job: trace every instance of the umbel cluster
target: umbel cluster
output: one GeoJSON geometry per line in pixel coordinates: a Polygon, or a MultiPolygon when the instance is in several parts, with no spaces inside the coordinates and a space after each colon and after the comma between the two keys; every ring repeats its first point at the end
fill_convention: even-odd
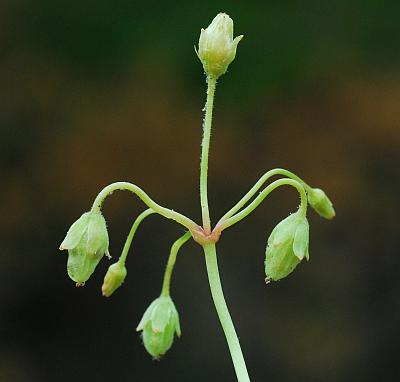
{"type": "Polygon", "coordinates": [[[200,202],[202,214],[202,223],[198,224],[188,217],[174,210],[164,207],[157,203],[142,189],[133,183],[125,182],[116,182],[105,187],[96,197],[91,209],[74,222],[68,231],[59,249],[68,251],[67,271],[70,278],[79,286],[83,286],[93,273],[101,259],[105,256],[109,258],[109,238],[106,222],[100,210],[104,200],[116,190],[126,190],[135,194],[147,207],[136,219],[129,233],[121,254],[117,261],[108,268],[102,287],[103,296],[109,297],[121,286],[127,276],[126,259],[135,234],[140,224],[152,214],[158,214],[168,219],[173,220],[185,228],[185,233],[173,243],[167,263],[160,296],[153,301],[145,312],[137,327],[142,333],[143,344],[150,355],[157,358],[165,354],[172,345],[175,335],[180,336],[181,330],[178,312],[170,296],[170,285],[172,273],[179,249],[191,238],[203,247],[211,293],[231,354],[237,377],[240,382],[250,381],[237,335],[224,298],[218,269],[216,244],[220,239],[222,232],[245,218],[273,191],[282,186],[294,187],[300,197],[300,204],[297,210],[277,224],[268,238],[265,255],[265,268],[266,282],[279,280],[289,275],[303,259],[309,260],[309,224],[307,218],[307,207],[311,206],[322,218],[331,219],[336,215],[329,197],[321,189],[311,187],[302,179],[290,171],[279,168],[267,171],[241,199],[213,226],[211,222],[208,201],[207,171],[211,132],[213,104],[217,79],[226,72],[236,55],[237,46],[244,36],[233,37],[233,21],[226,13],[219,13],[207,28],[201,30],[197,52],[207,78],[207,96],[201,149],[200,178],[200,202]],[[280,177],[276,181],[269,182],[272,177],[280,177]]]}

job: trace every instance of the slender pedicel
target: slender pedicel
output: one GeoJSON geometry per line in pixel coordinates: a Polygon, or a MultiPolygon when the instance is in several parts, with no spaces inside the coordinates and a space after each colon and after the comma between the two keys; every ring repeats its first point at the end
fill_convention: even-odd
{"type": "Polygon", "coordinates": [[[155,213],[155,211],[150,208],[142,212],[135,220],[128,235],[121,254],[119,259],[118,261],[123,265],[125,265],[126,260],[132,241],[135,234],[139,226],[145,218],[155,213]]]}
{"type": "Polygon", "coordinates": [[[240,199],[238,203],[229,210],[219,221],[220,222],[226,220],[232,216],[242,208],[257,192],[265,183],[267,180],[276,175],[281,175],[295,180],[304,186],[306,190],[310,188],[302,179],[292,172],[285,169],[280,168],[276,168],[268,171],[260,177],[260,178],[248,192],[240,199]]]}
{"type": "Polygon", "coordinates": [[[164,296],[170,296],[170,286],[171,278],[175,263],[178,252],[183,245],[191,238],[191,232],[186,232],[185,234],[175,241],[171,248],[170,253],[165,271],[161,295],[164,296]]]}
{"type": "Polygon", "coordinates": [[[208,178],[208,162],[210,143],[212,120],[213,106],[217,79],[213,76],[207,76],[207,99],[205,109],[205,114],[203,128],[202,150],[201,154],[200,171],[200,193],[203,227],[204,231],[207,233],[211,233],[211,225],[208,201],[208,188],[207,184],[208,178]]]}
{"type": "Polygon", "coordinates": [[[126,182],[115,182],[105,187],[97,196],[93,203],[92,210],[100,210],[102,204],[107,196],[108,196],[117,190],[126,190],[130,191],[138,196],[146,205],[157,213],[165,217],[165,218],[174,220],[186,228],[190,230],[196,229],[198,225],[190,219],[183,215],[170,209],[161,206],[155,202],[139,187],[132,183],[126,182]]]}
{"type": "Polygon", "coordinates": [[[307,196],[303,186],[298,182],[292,179],[287,178],[283,178],[273,182],[268,186],[245,208],[241,211],[235,215],[227,219],[219,222],[217,227],[221,231],[235,224],[246,217],[274,190],[279,187],[286,185],[296,188],[300,195],[300,210],[303,216],[305,216],[307,211],[307,196]]]}

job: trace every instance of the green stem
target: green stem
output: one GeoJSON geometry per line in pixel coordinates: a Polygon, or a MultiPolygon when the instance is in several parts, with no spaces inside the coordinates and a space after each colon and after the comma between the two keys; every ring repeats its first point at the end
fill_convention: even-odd
{"type": "Polygon", "coordinates": [[[287,170],[281,168],[277,168],[268,171],[263,175],[235,206],[230,209],[220,220],[220,222],[226,220],[232,216],[242,208],[256,193],[267,180],[272,177],[276,175],[282,175],[295,180],[304,186],[306,191],[311,187],[299,177],[295,174],[287,170]]]}
{"type": "Polygon", "coordinates": [[[165,272],[164,277],[161,295],[164,296],[170,296],[170,285],[171,277],[176,260],[177,254],[183,244],[187,242],[191,237],[191,233],[188,231],[182,236],[174,242],[171,248],[165,272]]]}
{"type": "Polygon", "coordinates": [[[215,244],[203,245],[205,255],[208,277],[212,296],[216,309],[219,318],[228,344],[238,381],[241,382],[248,382],[250,381],[245,362],[237,335],[229,312],[225,300],[222,288],[219,274],[215,244]]]}
{"type": "MultiPolygon", "coordinates": [[[[203,245],[209,282],[214,303],[223,329],[226,337],[237,377],[239,382],[250,382],[246,366],[237,335],[231,318],[225,301],[220,280],[217,261],[215,244],[207,244],[203,245]]],[[[200,174],[200,195],[202,214],[203,228],[206,234],[211,234],[211,225],[208,201],[207,179],[208,175],[208,161],[211,131],[213,106],[216,84],[216,78],[208,75],[207,80],[208,87],[203,130],[202,151],[201,155],[200,174]]]]}
{"type": "Polygon", "coordinates": [[[216,84],[216,78],[212,76],[207,76],[207,97],[205,109],[205,114],[203,126],[203,133],[202,146],[200,170],[200,197],[202,214],[203,228],[207,233],[211,233],[211,225],[208,201],[207,179],[208,175],[208,162],[210,142],[213,107],[216,84]]]}
{"type": "Polygon", "coordinates": [[[126,259],[134,236],[139,226],[144,219],[150,215],[155,213],[155,211],[149,208],[141,213],[136,219],[133,224],[127,238],[125,243],[120,257],[118,261],[122,266],[125,265],[126,259]]]}
{"type": "Polygon", "coordinates": [[[305,191],[304,186],[297,181],[292,179],[287,178],[283,178],[273,182],[264,189],[248,206],[238,213],[229,218],[225,220],[221,220],[218,224],[219,228],[221,231],[235,224],[244,218],[252,212],[272,191],[279,187],[284,185],[288,185],[296,188],[299,192],[301,201],[300,208],[301,214],[305,217],[307,210],[307,195],[305,191]]]}
{"type": "Polygon", "coordinates": [[[130,191],[138,196],[146,205],[157,213],[165,217],[165,218],[174,220],[182,225],[186,228],[190,230],[194,230],[199,227],[195,222],[183,215],[170,209],[163,207],[155,202],[140,188],[134,184],[127,182],[115,182],[105,187],[97,196],[92,206],[92,210],[100,210],[102,204],[105,198],[112,193],[117,190],[126,190],[130,191]]]}

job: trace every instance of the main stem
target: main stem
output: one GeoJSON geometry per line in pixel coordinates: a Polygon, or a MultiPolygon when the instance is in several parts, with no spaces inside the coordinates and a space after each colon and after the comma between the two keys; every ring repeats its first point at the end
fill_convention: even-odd
{"type": "Polygon", "coordinates": [[[234,366],[238,381],[241,382],[250,382],[245,362],[238,338],[227,306],[225,300],[219,275],[215,243],[204,246],[205,257],[207,270],[211,292],[214,302],[222,327],[224,331],[234,366]]]}
{"type": "Polygon", "coordinates": [[[202,214],[203,226],[204,229],[207,234],[211,233],[211,224],[209,211],[207,183],[208,171],[208,162],[210,142],[213,107],[216,84],[216,78],[212,76],[207,76],[207,97],[205,109],[205,114],[203,126],[203,133],[202,146],[200,170],[200,197],[202,214]]]}
{"type": "MultiPolygon", "coordinates": [[[[241,382],[250,382],[245,362],[237,335],[228,309],[224,297],[219,274],[215,243],[203,245],[205,255],[207,271],[211,292],[215,307],[225,335],[231,355],[238,381],[241,382]]],[[[212,121],[212,116],[214,99],[216,84],[216,78],[208,75],[207,80],[208,87],[207,90],[207,99],[205,109],[205,115],[203,127],[203,134],[201,158],[200,171],[200,193],[203,227],[206,234],[211,234],[211,225],[208,201],[208,190],[207,186],[208,172],[208,161],[212,121]]]]}

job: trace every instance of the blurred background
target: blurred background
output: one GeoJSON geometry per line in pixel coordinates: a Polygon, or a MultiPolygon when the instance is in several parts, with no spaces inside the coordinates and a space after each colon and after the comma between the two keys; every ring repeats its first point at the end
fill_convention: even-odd
{"type": "MultiPolygon", "coordinates": [[[[1,170],[0,219],[0,382],[73,381],[235,381],[229,354],[210,296],[201,248],[191,242],[181,249],[173,277],[172,295],[180,313],[183,335],[160,362],[150,360],[135,329],[146,307],[160,292],[163,271],[171,244],[182,232],[181,227],[153,215],[139,228],[128,259],[128,279],[110,300],[102,297],[99,289],[109,261],[103,260],[85,287],[76,289],[66,272],[67,254],[57,249],[71,223],[88,209],[101,188],[113,181],[129,180],[144,188],[158,203],[187,214],[199,222],[198,181],[202,112],[205,99],[205,78],[193,48],[197,43],[201,26],[205,28],[219,11],[225,11],[235,20],[235,35],[244,34],[236,59],[218,85],[210,163],[210,203],[214,222],[236,202],[266,170],[277,166],[291,169],[314,186],[322,187],[334,202],[338,217],[329,223],[310,211],[310,262],[302,264],[285,280],[265,286],[263,261],[267,237],[275,225],[298,206],[298,198],[292,188],[273,193],[248,219],[225,232],[218,246],[222,282],[253,381],[371,381],[400,379],[398,348],[400,344],[400,279],[398,275],[400,128],[400,3],[396,1],[238,1],[166,2],[104,1],[2,0],[0,15],[0,162],[1,170]]],[[[138,199],[122,191],[107,199],[104,208],[111,240],[110,251],[117,259],[134,218],[145,208],[138,199]]]]}

